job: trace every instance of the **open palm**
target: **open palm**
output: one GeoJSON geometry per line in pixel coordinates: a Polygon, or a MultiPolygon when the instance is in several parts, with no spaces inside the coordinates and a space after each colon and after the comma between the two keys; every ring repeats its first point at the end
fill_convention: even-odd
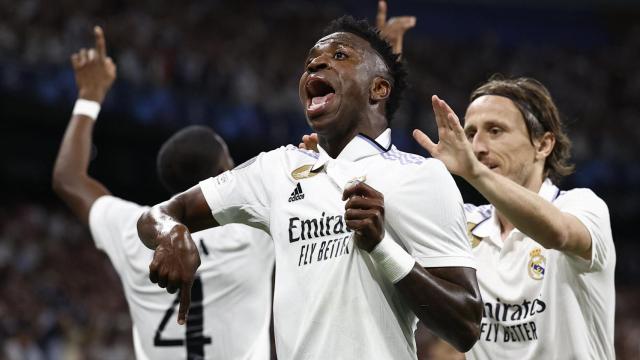
{"type": "Polygon", "coordinates": [[[471,145],[467,139],[458,117],[446,102],[434,95],[432,98],[432,104],[438,129],[439,142],[435,143],[421,130],[415,129],[413,133],[414,139],[431,154],[431,156],[442,161],[450,172],[465,178],[472,175],[479,162],[475,157],[471,145]]]}

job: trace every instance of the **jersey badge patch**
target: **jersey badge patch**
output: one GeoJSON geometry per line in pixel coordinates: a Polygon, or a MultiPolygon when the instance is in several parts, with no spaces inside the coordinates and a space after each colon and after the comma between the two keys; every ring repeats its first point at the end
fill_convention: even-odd
{"type": "Polygon", "coordinates": [[[304,165],[296,169],[291,172],[291,176],[296,180],[299,180],[309,178],[317,175],[319,173],[317,172],[311,172],[313,165],[304,165]]]}
{"type": "Polygon", "coordinates": [[[528,265],[528,273],[531,278],[535,280],[543,280],[546,270],[546,259],[541,253],[541,248],[536,248],[530,252],[530,259],[528,265]]]}
{"type": "Polygon", "coordinates": [[[482,239],[479,237],[473,234],[472,231],[478,224],[473,223],[471,222],[467,222],[467,235],[470,242],[471,247],[473,248],[477,247],[480,243],[482,239]]]}

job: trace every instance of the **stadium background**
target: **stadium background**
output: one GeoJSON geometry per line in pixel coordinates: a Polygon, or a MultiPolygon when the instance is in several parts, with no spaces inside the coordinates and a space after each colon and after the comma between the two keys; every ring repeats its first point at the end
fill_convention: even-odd
{"type": "MultiPolygon", "coordinates": [[[[52,164],[77,93],[68,59],[72,52],[92,45],[92,24],[104,26],[109,53],[118,64],[118,79],[108,96],[95,130],[96,152],[90,171],[118,196],[150,205],[167,197],[155,177],[155,155],[161,143],[175,130],[189,124],[209,124],[226,139],[237,164],[262,151],[297,141],[308,131],[297,96],[297,84],[306,53],[328,21],[345,13],[374,20],[377,1],[290,1],[281,0],[215,1],[88,1],[0,0],[0,245],[0,359],[23,353],[25,359],[123,359],[131,357],[130,321],[119,281],[105,256],[95,250],[86,228],[77,222],[50,191],[52,164]]],[[[405,36],[404,55],[410,69],[411,88],[392,125],[394,141],[400,149],[423,153],[409,136],[415,126],[434,134],[433,115],[427,98],[434,93],[449,101],[460,115],[464,112],[469,92],[493,73],[536,77],[549,87],[567,123],[578,171],[563,182],[561,188],[591,187],[609,206],[617,252],[616,350],[619,359],[640,359],[640,296],[637,228],[640,215],[640,63],[640,3],[632,1],[536,1],[534,6],[525,1],[489,0],[425,1],[391,1],[389,15],[416,15],[418,25],[405,36]]],[[[458,181],[466,200],[481,201],[480,197],[462,181],[458,181]]]]}

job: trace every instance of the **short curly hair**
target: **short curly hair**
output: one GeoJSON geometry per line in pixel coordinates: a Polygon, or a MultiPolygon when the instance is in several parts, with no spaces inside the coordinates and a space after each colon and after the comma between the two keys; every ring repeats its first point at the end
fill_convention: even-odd
{"type": "Polygon", "coordinates": [[[323,31],[323,36],[338,32],[345,32],[353,34],[367,41],[370,45],[380,56],[387,66],[390,77],[391,85],[391,91],[385,107],[385,113],[388,123],[390,123],[394,114],[399,107],[403,93],[407,86],[407,71],[404,64],[400,59],[400,54],[394,54],[391,45],[381,37],[379,30],[368,23],[366,19],[357,20],[350,16],[345,15],[332,21],[323,31]]]}
{"type": "Polygon", "coordinates": [[[158,177],[163,186],[173,195],[184,191],[195,185],[200,181],[217,175],[222,172],[221,159],[225,154],[225,145],[220,137],[211,129],[205,126],[193,125],[182,129],[169,138],[162,146],[158,153],[156,162],[158,177]]]}

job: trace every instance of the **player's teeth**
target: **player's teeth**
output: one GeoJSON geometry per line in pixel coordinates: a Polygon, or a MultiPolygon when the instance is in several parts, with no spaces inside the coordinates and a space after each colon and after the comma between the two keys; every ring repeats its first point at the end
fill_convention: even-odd
{"type": "Polygon", "coordinates": [[[307,108],[310,110],[314,110],[322,106],[322,103],[317,104],[313,104],[313,103],[307,108]]]}
{"type": "Polygon", "coordinates": [[[318,105],[326,102],[326,99],[328,95],[324,95],[326,96],[317,97],[313,97],[312,100],[312,105],[318,105]]]}

